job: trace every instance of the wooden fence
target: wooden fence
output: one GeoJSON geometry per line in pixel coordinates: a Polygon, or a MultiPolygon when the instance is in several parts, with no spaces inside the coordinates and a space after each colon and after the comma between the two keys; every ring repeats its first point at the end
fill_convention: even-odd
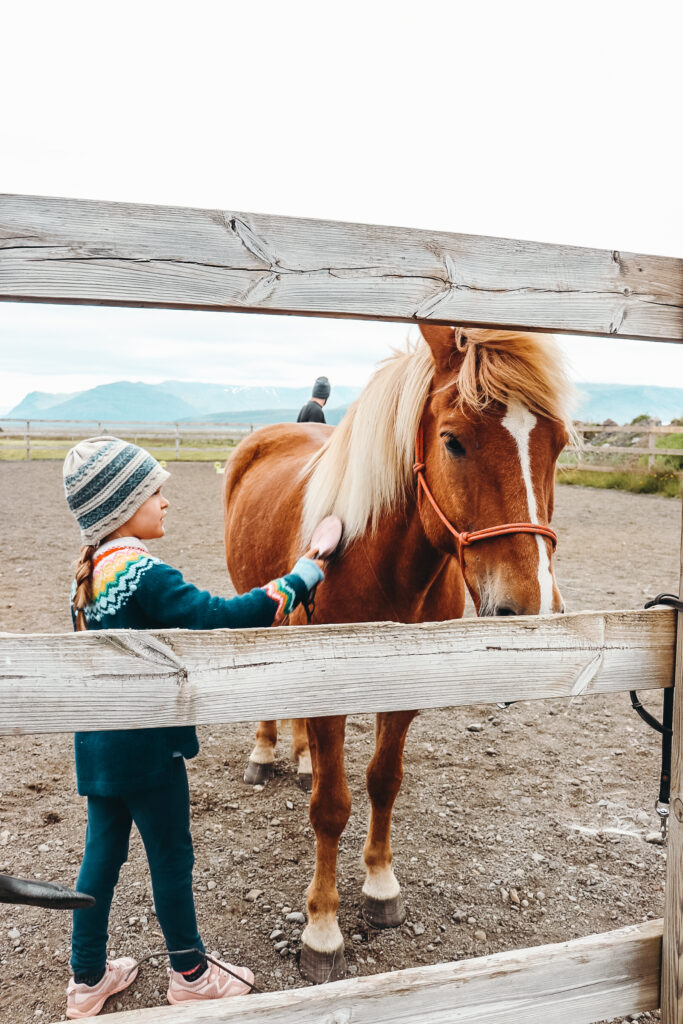
{"type": "MultiPolygon", "coordinates": [[[[0,635],[0,733],[30,733],[306,716],[415,707],[415,686],[425,707],[676,686],[669,846],[664,920],[560,944],[212,1004],[147,1009],[111,1017],[131,1024],[215,1021],[347,1024],[361,1022],[540,1024],[570,1020],[578,1024],[653,1008],[661,1000],[664,1024],[683,1024],[683,615],[661,609],[648,612],[590,612],[567,616],[453,622],[421,625],[370,624],[212,633],[201,636],[187,631],[36,636],[0,635]]],[[[11,196],[0,199],[0,299],[272,312],[469,324],[683,341],[683,260],[480,237],[209,211],[11,196]]]]}
{"type": "Polygon", "coordinates": [[[32,453],[60,451],[55,446],[55,442],[64,442],[63,447],[68,447],[84,437],[106,434],[112,434],[135,443],[153,441],[155,445],[172,448],[176,459],[182,454],[206,452],[206,442],[238,441],[254,430],[253,425],[248,423],[194,423],[190,424],[175,422],[139,423],[128,421],[98,420],[62,420],[38,419],[0,418],[0,436],[3,451],[23,450],[25,460],[31,460],[32,453]],[[193,445],[188,442],[204,441],[204,446],[193,445]]]}
{"type": "MultiPolygon", "coordinates": [[[[683,457],[683,449],[656,446],[657,437],[669,434],[683,434],[683,425],[656,425],[651,423],[607,426],[596,424],[579,423],[574,424],[581,443],[577,445],[568,445],[562,454],[571,453],[576,457],[574,462],[564,461],[563,457],[561,463],[563,468],[588,469],[601,472],[612,472],[630,468],[641,469],[640,460],[642,456],[647,456],[647,470],[651,472],[656,469],[656,458],[662,456],[676,456],[683,457]],[[600,435],[612,436],[616,434],[631,435],[637,443],[626,445],[620,445],[609,442],[597,445],[591,440],[600,435]],[[629,460],[596,463],[594,459],[610,459],[613,454],[630,456],[629,460]],[[646,445],[641,444],[646,438],[646,445]]],[[[683,475],[680,471],[672,470],[679,475],[683,475]]]]}

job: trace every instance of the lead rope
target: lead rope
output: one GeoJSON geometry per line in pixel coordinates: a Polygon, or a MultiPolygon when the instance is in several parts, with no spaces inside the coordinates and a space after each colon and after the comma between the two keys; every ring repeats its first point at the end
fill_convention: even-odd
{"type": "Polygon", "coordinates": [[[317,588],[317,584],[309,592],[307,600],[302,602],[307,619],[307,623],[311,626],[314,612],[315,612],[315,597],[317,588]]]}
{"type": "Polygon", "coordinates": [[[250,993],[260,991],[254,984],[247,981],[220,961],[200,949],[193,947],[193,948],[178,950],[161,950],[153,951],[137,960],[134,965],[128,972],[125,980],[127,981],[131,974],[143,963],[154,957],[168,955],[196,954],[205,959],[233,977],[243,984],[249,986],[250,993]]]}
{"type": "MultiPolygon", "coordinates": [[[[668,826],[671,776],[671,758],[674,691],[673,686],[664,690],[661,722],[648,712],[640,701],[636,690],[629,693],[632,707],[646,723],[662,735],[661,763],[659,793],[654,806],[660,820],[660,830],[662,842],[666,842],[668,826]]],[[[662,593],[645,604],[645,610],[658,605],[666,605],[683,613],[683,600],[674,594],[662,593]]]]}

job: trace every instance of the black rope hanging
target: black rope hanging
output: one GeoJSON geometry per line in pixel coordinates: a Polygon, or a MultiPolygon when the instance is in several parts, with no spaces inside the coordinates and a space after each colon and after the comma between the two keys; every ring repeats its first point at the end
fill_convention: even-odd
{"type": "MultiPolygon", "coordinates": [[[[674,691],[672,686],[664,690],[661,722],[652,715],[642,704],[636,691],[630,691],[631,704],[643,721],[662,735],[662,748],[659,793],[655,803],[655,809],[660,818],[661,838],[666,839],[669,810],[671,775],[671,753],[674,691]]],[[[674,594],[662,593],[645,604],[645,610],[660,605],[666,605],[683,613],[683,600],[674,594]]]]}

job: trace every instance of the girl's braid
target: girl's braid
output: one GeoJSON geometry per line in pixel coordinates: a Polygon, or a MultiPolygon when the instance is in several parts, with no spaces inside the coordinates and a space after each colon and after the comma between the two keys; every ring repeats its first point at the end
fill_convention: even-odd
{"type": "Polygon", "coordinates": [[[76,630],[82,631],[87,629],[84,611],[85,607],[92,601],[92,586],[93,558],[96,548],[93,544],[81,547],[80,557],[76,567],[75,575],[76,587],[73,600],[73,608],[76,618],[76,630]]]}

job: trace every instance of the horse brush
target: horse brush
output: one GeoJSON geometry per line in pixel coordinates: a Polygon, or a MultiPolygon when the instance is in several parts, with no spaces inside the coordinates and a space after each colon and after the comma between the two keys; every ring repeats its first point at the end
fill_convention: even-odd
{"type": "MultiPolygon", "coordinates": [[[[336,515],[331,515],[324,518],[315,529],[311,541],[311,546],[304,557],[320,561],[324,561],[332,557],[339,545],[343,529],[341,520],[336,515]]],[[[304,606],[308,622],[311,624],[315,606],[315,599],[317,586],[312,589],[304,606]]]]}
{"type": "Polygon", "coordinates": [[[343,529],[341,520],[335,515],[329,515],[322,520],[315,529],[312,536],[310,549],[306,552],[305,557],[313,559],[324,560],[329,559],[334,553],[340,543],[343,529]]]}

